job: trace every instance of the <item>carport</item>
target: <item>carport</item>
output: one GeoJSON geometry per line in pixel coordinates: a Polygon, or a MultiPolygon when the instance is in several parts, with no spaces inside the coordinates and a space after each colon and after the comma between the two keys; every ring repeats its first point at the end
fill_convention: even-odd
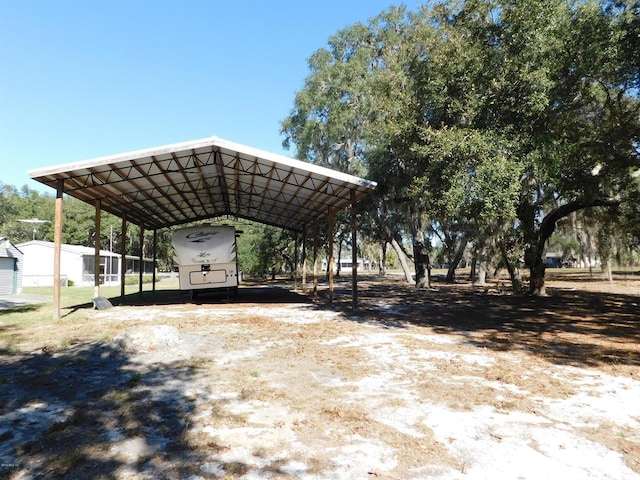
{"type": "MultiPolygon", "coordinates": [[[[314,228],[314,261],[317,253],[317,234],[320,223],[327,222],[329,242],[329,265],[333,265],[333,220],[336,213],[351,205],[352,244],[356,245],[356,203],[372,192],[376,186],[374,182],[297,160],[213,137],[198,140],[157,147],[29,171],[30,178],[56,189],[54,233],[54,319],[60,318],[60,255],[64,194],[69,195],[95,206],[96,231],[100,230],[100,213],[105,211],[122,218],[122,234],[125,239],[128,222],[138,225],[142,236],[145,230],[154,230],[154,260],[156,229],[224,216],[247,219],[289,230],[300,234],[314,228]]],[[[352,248],[352,305],[357,310],[357,250],[352,248]]],[[[330,300],[333,300],[333,271],[329,269],[330,300]]],[[[99,295],[99,272],[95,273],[95,295],[99,295]]],[[[99,259],[100,241],[96,235],[95,252],[99,259]]],[[[122,268],[121,291],[124,296],[124,268],[122,268]]],[[[142,273],[138,282],[142,291],[142,273]]]]}

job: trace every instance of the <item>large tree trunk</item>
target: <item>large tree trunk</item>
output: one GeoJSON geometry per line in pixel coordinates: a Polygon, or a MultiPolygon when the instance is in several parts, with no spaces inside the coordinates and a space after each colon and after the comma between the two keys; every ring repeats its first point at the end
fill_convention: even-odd
{"type": "Polygon", "coordinates": [[[459,246],[454,257],[449,266],[446,278],[446,282],[451,283],[455,283],[455,271],[462,258],[468,242],[466,236],[462,238],[459,246]]]}
{"type": "Polygon", "coordinates": [[[610,284],[613,283],[612,263],[610,258],[607,258],[605,262],[603,264],[603,269],[605,269],[605,272],[607,276],[607,278],[610,284]]]}
{"type": "Polygon", "coordinates": [[[500,243],[500,250],[504,264],[509,274],[512,286],[513,293],[519,293],[522,291],[523,287],[522,279],[521,279],[518,267],[512,263],[510,259],[507,251],[505,246],[503,242],[500,243]]]}
{"type": "Polygon", "coordinates": [[[486,260],[481,258],[479,262],[477,262],[477,276],[473,280],[473,284],[482,286],[486,285],[487,273],[487,265],[486,260]]]}
{"type": "Polygon", "coordinates": [[[535,235],[535,239],[532,238],[525,252],[525,263],[530,271],[530,279],[529,294],[542,296],[546,295],[545,282],[545,273],[546,267],[542,256],[544,249],[546,243],[554,231],[558,220],[567,216],[572,213],[585,208],[600,206],[613,206],[618,205],[621,201],[614,199],[606,199],[588,200],[583,198],[575,200],[556,208],[548,213],[543,219],[535,235]]]}
{"type": "Polygon", "coordinates": [[[417,289],[426,288],[430,288],[430,268],[428,250],[424,243],[418,241],[414,243],[414,258],[416,278],[415,281],[417,289]]]}
{"type": "MultiPolygon", "coordinates": [[[[539,252],[532,252],[529,253],[529,259],[528,264],[530,271],[530,282],[529,293],[535,296],[546,296],[545,277],[546,266],[544,260],[539,252]]],[[[525,258],[528,256],[525,253],[525,258]]]]}
{"type": "Polygon", "coordinates": [[[430,288],[430,279],[431,267],[429,259],[429,252],[428,247],[425,243],[424,239],[423,216],[419,209],[416,205],[411,205],[410,210],[413,245],[413,257],[415,273],[415,280],[416,288],[430,288]]]}
{"type": "Polygon", "coordinates": [[[473,256],[470,263],[470,269],[469,280],[473,282],[476,276],[477,266],[477,260],[475,256],[473,256]]]}
{"type": "Polygon", "coordinates": [[[406,255],[404,254],[403,250],[398,243],[393,237],[390,242],[392,247],[396,253],[400,262],[407,283],[413,283],[413,279],[409,265],[407,261],[406,255]]]}
{"type": "Polygon", "coordinates": [[[475,250],[476,266],[476,274],[472,278],[473,285],[485,286],[487,282],[487,278],[492,278],[490,268],[491,255],[492,249],[487,245],[481,245],[475,250]]]}
{"type": "Polygon", "coordinates": [[[387,241],[383,241],[382,243],[381,241],[380,257],[379,268],[379,273],[382,277],[386,275],[386,266],[387,246],[388,242],[387,241]]]}
{"type": "Polygon", "coordinates": [[[336,273],[335,277],[339,278],[341,273],[341,269],[342,249],[343,244],[341,236],[340,238],[339,236],[338,243],[338,259],[336,273]]]}
{"type": "Polygon", "coordinates": [[[413,280],[412,274],[407,261],[407,255],[405,255],[404,250],[397,240],[396,236],[399,237],[380,216],[375,208],[372,212],[377,223],[384,233],[389,243],[396,253],[407,282],[412,284],[413,280]]]}

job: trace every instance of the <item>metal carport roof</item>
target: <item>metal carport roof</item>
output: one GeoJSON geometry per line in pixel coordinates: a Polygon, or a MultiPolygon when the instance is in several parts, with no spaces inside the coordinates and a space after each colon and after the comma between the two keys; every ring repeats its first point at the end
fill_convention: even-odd
{"type": "MultiPolygon", "coordinates": [[[[141,150],[84,161],[29,171],[31,178],[54,188],[57,192],[54,227],[54,319],[60,319],[60,251],[62,232],[62,203],[64,193],[96,206],[96,231],[100,228],[100,211],[106,211],[123,219],[123,237],[128,222],[140,225],[141,236],[145,229],[157,229],[227,215],[251,220],[299,232],[307,225],[327,219],[330,233],[333,229],[333,218],[336,212],[356,202],[373,191],[376,183],[297,160],[216,138],[210,138],[141,150]]],[[[357,309],[357,250],[352,248],[352,294],[354,309],[357,309]]],[[[352,243],[356,244],[355,211],[352,211],[352,243]]],[[[95,296],[99,296],[100,280],[97,268],[95,274],[95,296]]],[[[125,296],[124,265],[121,271],[121,295],[125,296]]],[[[329,279],[331,301],[333,297],[333,274],[330,268],[329,279]]],[[[95,247],[95,263],[99,263],[99,235],[95,247]]],[[[329,243],[330,261],[333,254],[331,233],[329,243]]],[[[142,292],[142,270],[138,287],[142,292]]]]}
{"type": "Polygon", "coordinates": [[[203,139],[157,147],[29,171],[31,178],[56,189],[60,188],[62,182],[64,193],[89,203],[101,200],[101,209],[120,217],[126,216],[127,221],[151,229],[166,227],[226,215],[248,219],[295,231],[301,231],[304,226],[327,217],[330,209],[340,210],[372,192],[376,183],[305,162],[213,137],[203,139]]]}

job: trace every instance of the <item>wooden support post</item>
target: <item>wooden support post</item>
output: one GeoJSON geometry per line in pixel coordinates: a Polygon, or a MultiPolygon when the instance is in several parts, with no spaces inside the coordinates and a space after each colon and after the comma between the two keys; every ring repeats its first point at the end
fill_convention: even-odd
{"type": "Polygon", "coordinates": [[[153,267],[152,278],[152,291],[155,292],[156,282],[156,273],[157,251],[157,229],[153,229],[153,262],[152,269],[153,267]]]}
{"type": "Polygon", "coordinates": [[[143,286],[144,264],[144,259],[143,255],[144,251],[144,226],[142,223],[140,226],[139,243],[140,247],[139,256],[139,294],[142,294],[143,286]]]}
{"type": "Polygon", "coordinates": [[[313,226],[314,243],[313,246],[313,294],[314,298],[317,298],[318,292],[318,268],[317,255],[318,257],[319,229],[318,220],[315,220],[313,226]]]}
{"type": "Polygon", "coordinates": [[[125,211],[122,216],[121,233],[121,269],[120,273],[121,289],[121,297],[125,297],[125,285],[126,263],[126,259],[127,227],[127,216],[125,211]]]}
{"type": "Polygon", "coordinates": [[[54,227],[54,274],[53,297],[53,320],[59,320],[61,315],[61,255],[62,234],[63,214],[63,204],[64,180],[58,180],[55,204],[54,227]]]}
{"type": "Polygon", "coordinates": [[[95,199],[95,223],[94,246],[94,298],[99,297],[100,295],[100,268],[101,264],[100,262],[101,240],[101,199],[95,199]]]}
{"type": "Polygon", "coordinates": [[[298,267],[298,233],[296,232],[294,240],[294,247],[293,264],[294,262],[293,275],[294,279],[293,280],[294,291],[296,291],[298,287],[297,286],[298,276],[299,272],[298,267]]]}
{"type": "Polygon", "coordinates": [[[356,312],[358,309],[357,275],[357,224],[356,213],[357,215],[356,206],[356,192],[353,188],[351,191],[351,220],[352,252],[352,309],[356,312]]]}
{"type": "Polygon", "coordinates": [[[328,222],[328,263],[327,263],[329,282],[329,303],[333,305],[334,295],[334,273],[333,269],[334,257],[333,249],[334,221],[335,212],[333,208],[329,207],[328,222]]]}
{"type": "Polygon", "coordinates": [[[301,282],[302,292],[306,292],[307,288],[306,287],[307,274],[306,263],[306,254],[307,256],[306,247],[306,243],[307,231],[305,226],[302,233],[302,277],[301,282]]]}

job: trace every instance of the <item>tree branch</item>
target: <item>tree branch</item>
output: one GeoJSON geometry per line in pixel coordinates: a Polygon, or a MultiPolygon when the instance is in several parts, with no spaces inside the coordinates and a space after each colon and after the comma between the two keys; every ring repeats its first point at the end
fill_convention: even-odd
{"type": "Polygon", "coordinates": [[[537,246],[537,250],[541,252],[546,242],[554,232],[558,221],[576,211],[587,208],[602,206],[616,206],[620,204],[620,200],[613,198],[600,198],[595,200],[583,198],[579,198],[555,208],[544,217],[540,225],[537,246]]]}

